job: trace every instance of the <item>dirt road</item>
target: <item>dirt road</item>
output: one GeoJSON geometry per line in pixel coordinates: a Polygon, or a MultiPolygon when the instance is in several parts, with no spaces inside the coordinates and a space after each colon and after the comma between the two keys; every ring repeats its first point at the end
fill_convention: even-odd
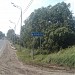
{"type": "Polygon", "coordinates": [[[6,43],[4,49],[4,51],[0,58],[0,75],[75,75],[74,73],[70,73],[65,71],[59,70],[50,70],[52,69],[48,70],[44,68],[41,69],[41,68],[36,67],[27,65],[23,65],[18,59],[16,55],[16,50],[13,49],[13,47],[12,49],[10,44],[9,41],[4,42],[6,43]]]}

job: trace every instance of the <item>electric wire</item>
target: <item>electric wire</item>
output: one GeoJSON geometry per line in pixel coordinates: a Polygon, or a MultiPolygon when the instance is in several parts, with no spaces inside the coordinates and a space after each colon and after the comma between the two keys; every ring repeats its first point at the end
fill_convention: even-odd
{"type": "MultiPolygon", "coordinates": [[[[33,2],[33,0],[30,0],[29,4],[28,4],[23,13],[24,14],[26,12],[33,2]]],[[[18,25],[21,15],[20,16],[18,20],[17,25],[18,25]]]]}
{"type": "Polygon", "coordinates": [[[34,0],[31,0],[24,11],[24,14],[26,12],[31,5],[33,1],[34,0]]]}

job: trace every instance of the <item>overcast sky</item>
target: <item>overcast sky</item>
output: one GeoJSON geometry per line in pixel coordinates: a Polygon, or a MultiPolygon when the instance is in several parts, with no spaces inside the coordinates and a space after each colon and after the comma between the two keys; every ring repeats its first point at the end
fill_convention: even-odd
{"type": "MultiPolygon", "coordinates": [[[[28,4],[30,2],[30,0],[0,0],[0,31],[4,32],[6,34],[8,30],[8,29],[14,29],[15,24],[18,25],[16,26],[16,34],[19,34],[20,31],[20,20],[18,24],[18,20],[20,16],[20,9],[13,7],[13,5],[10,3],[13,2],[15,4],[19,6],[22,7],[23,12],[24,12],[25,9],[28,4]],[[10,23],[9,20],[11,20],[13,23],[10,23]],[[15,23],[14,25],[13,23],[15,23]]],[[[40,7],[44,6],[45,7],[49,5],[55,5],[56,3],[61,2],[63,1],[67,3],[71,3],[71,10],[74,14],[75,15],[75,8],[74,7],[75,7],[75,0],[33,0],[32,4],[30,7],[25,13],[23,13],[23,22],[30,15],[30,13],[34,11],[34,9],[40,8],[40,7]]]]}

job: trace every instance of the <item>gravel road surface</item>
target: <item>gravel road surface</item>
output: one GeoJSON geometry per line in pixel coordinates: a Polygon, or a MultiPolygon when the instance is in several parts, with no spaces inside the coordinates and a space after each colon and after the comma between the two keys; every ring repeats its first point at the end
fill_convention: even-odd
{"type": "Polygon", "coordinates": [[[16,50],[13,49],[9,41],[5,40],[4,44],[6,44],[2,46],[4,46],[3,49],[4,49],[2,55],[0,57],[0,75],[75,75],[75,73],[66,72],[65,70],[55,70],[43,68],[36,67],[29,65],[23,65],[23,63],[19,61],[16,54],[16,50]]]}

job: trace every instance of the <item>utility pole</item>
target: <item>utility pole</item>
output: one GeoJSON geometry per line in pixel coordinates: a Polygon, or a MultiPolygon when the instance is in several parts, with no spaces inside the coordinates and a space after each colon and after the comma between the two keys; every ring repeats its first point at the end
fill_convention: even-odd
{"type": "MultiPolygon", "coordinates": [[[[11,5],[12,3],[14,7],[16,7],[21,10],[21,22],[20,33],[20,51],[21,49],[21,33],[22,21],[22,8],[20,6],[16,5],[15,4],[11,2],[11,5]]],[[[32,3],[33,1],[34,0],[30,0],[30,1],[25,10],[24,9],[24,13],[25,13],[32,3]]]]}
{"type": "Polygon", "coordinates": [[[22,8],[20,6],[16,5],[13,3],[12,2],[10,3],[14,5],[13,6],[19,9],[20,9],[21,13],[21,20],[20,31],[20,51],[21,49],[21,33],[22,21],[22,8]]]}

